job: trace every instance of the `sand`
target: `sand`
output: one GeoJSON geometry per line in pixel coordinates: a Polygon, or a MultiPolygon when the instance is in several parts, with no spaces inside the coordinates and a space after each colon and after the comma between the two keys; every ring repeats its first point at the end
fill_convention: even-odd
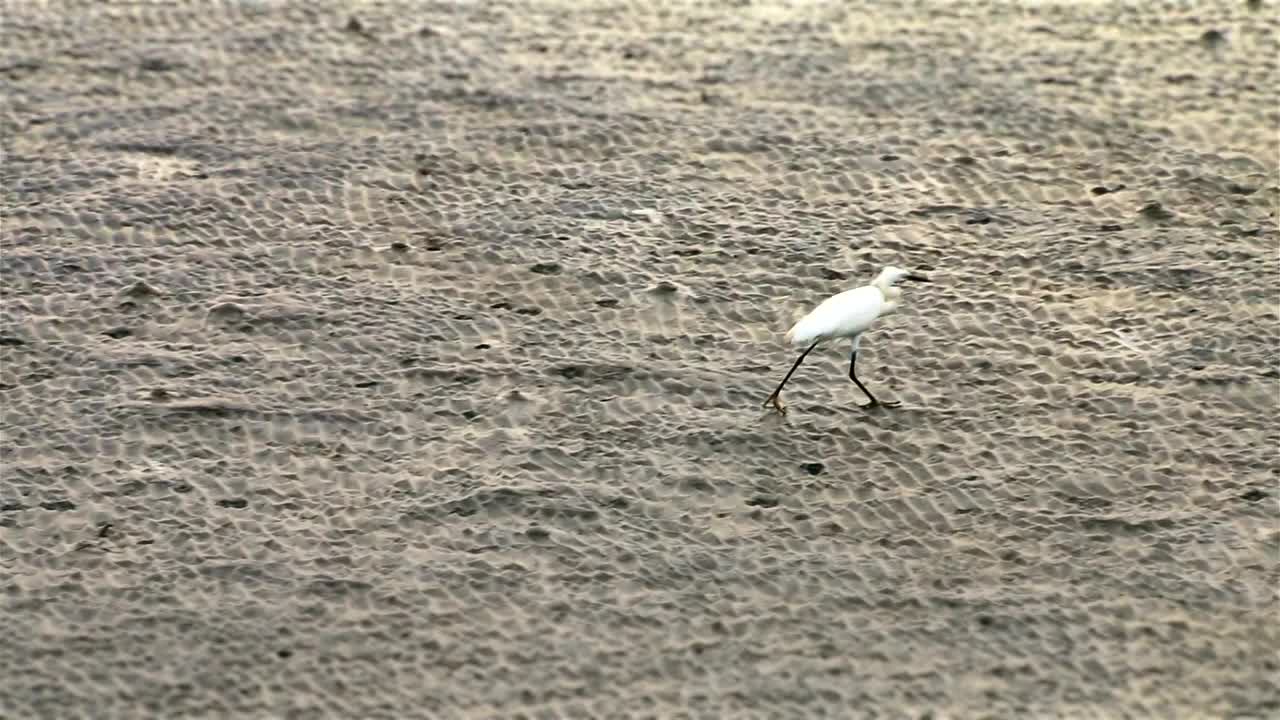
{"type": "Polygon", "coordinates": [[[0,717],[486,718],[490,717],[1277,718],[1279,300],[1277,18],[1275,3],[997,3],[245,2],[3,4],[3,308],[0,312],[0,717]],[[893,263],[933,274],[863,341],[859,376],[898,409],[865,410],[846,374],[847,344],[815,351],[788,386],[786,418],[759,407],[795,357],[781,335],[808,307],[893,263]]]}

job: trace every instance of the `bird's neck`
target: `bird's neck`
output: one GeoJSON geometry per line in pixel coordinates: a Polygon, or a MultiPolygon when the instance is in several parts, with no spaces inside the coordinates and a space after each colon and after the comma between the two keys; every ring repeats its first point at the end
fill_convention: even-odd
{"type": "Polygon", "coordinates": [[[886,315],[895,312],[898,308],[898,301],[901,297],[902,291],[898,288],[879,283],[872,285],[880,291],[883,297],[883,303],[880,312],[881,315],[886,315]]]}
{"type": "Polygon", "coordinates": [[[890,302],[895,301],[901,296],[901,290],[897,288],[877,280],[876,282],[872,283],[872,286],[878,289],[886,301],[890,302]]]}

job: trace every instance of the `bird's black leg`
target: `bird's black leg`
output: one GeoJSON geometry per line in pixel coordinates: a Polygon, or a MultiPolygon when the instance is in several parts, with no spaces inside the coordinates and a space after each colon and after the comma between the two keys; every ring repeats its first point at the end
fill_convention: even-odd
{"type": "Polygon", "coordinates": [[[764,407],[772,404],[775,409],[780,413],[785,414],[785,410],[780,401],[780,393],[785,385],[804,359],[822,341],[820,340],[815,342],[800,355],[781,382],[769,397],[763,404],[764,407]]]}
{"type": "Polygon", "coordinates": [[[902,404],[898,401],[888,401],[882,402],[877,400],[861,382],[856,376],[855,370],[857,353],[856,345],[851,354],[851,359],[849,371],[849,377],[870,400],[869,404],[864,407],[871,408],[881,405],[887,407],[896,407],[902,404]]]}

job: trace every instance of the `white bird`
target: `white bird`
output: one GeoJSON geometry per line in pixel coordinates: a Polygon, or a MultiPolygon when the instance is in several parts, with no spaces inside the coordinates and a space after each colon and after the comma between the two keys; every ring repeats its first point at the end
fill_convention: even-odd
{"type": "Polygon", "coordinates": [[[930,281],[926,276],[889,265],[883,269],[872,283],[834,295],[823,302],[797,322],[786,334],[786,340],[794,346],[808,345],[782,381],[765,402],[764,406],[772,405],[779,413],[786,413],[779,397],[782,389],[807,355],[823,341],[844,338],[852,338],[852,351],[848,376],[871,401],[863,407],[870,408],[879,405],[895,407],[901,404],[897,401],[879,402],[856,377],[855,369],[857,353],[861,337],[877,319],[898,309],[902,291],[893,285],[901,280],[930,281]]]}

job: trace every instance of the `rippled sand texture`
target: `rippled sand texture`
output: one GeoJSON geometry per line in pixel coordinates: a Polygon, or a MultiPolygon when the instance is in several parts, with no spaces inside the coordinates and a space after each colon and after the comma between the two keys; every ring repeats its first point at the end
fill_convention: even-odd
{"type": "Polygon", "coordinates": [[[1276,717],[1277,677],[1277,279],[1277,12],[1243,3],[1071,3],[1035,11],[954,3],[565,3],[176,4],[5,2],[2,371],[3,450],[0,489],[0,715],[7,717],[1059,717],[1276,717]],[[864,342],[860,376],[901,410],[860,411],[844,345],[815,352],[788,387],[786,419],[759,408],[795,355],[780,340],[791,320],[828,294],[864,282],[888,262],[931,271],[939,282],[907,288],[908,306],[864,342]]]}

